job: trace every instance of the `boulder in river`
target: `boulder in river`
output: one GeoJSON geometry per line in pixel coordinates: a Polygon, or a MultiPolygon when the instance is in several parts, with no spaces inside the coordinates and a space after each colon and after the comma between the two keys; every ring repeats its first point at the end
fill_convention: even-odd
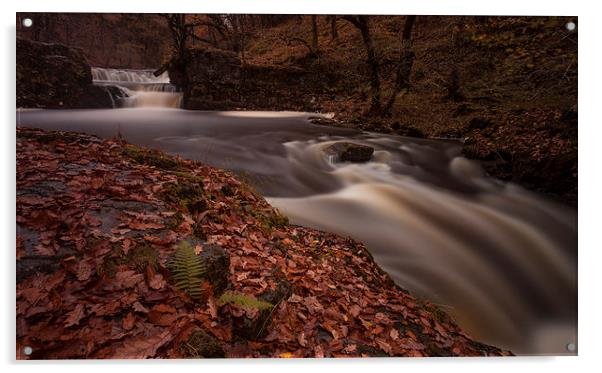
{"type": "Polygon", "coordinates": [[[366,162],[370,160],[374,152],[374,148],[369,146],[363,145],[347,142],[337,142],[327,147],[325,151],[327,155],[336,157],[337,161],[347,161],[351,162],[358,163],[366,162]]]}

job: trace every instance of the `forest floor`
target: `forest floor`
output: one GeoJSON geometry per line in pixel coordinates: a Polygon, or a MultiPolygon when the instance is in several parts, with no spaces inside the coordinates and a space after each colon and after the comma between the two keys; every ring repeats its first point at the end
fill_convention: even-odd
{"type": "Polygon", "coordinates": [[[127,144],[120,139],[104,140],[88,135],[17,128],[17,359],[113,358],[422,356],[464,356],[507,355],[511,353],[473,341],[463,333],[448,315],[427,301],[419,300],[394,284],[390,277],[377,266],[363,244],[336,235],[291,225],[258,194],[226,171],[127,144]],[[170,264],[177,247],[188,246],[215,271],[205,273],[198,289],[182,287],[170,264]],[[24,346],[32,347],[32,355],[24,355],[24,346]]]}
{"type": "MultiPolygon", "coordinates": [[[[456,138],[465,141],[465,155],[483,162],[484,169],[496,178],[514,182],[568,204],[576,205],[577,197],[577,33],[565,29],[566,22],[577,20],[570,17],[439,17],[419,16],[414,27],[412,48],[416,56],[410,79],[410,88],[399,95],[389,116],[381,117],[366,114],[370,100],[369,71],[360,33],[348,22],[339,18],[337,22],[338,37],[333,39],[326,18],[319,18],[318,53],[311,55],[307,45],[296,39],[311,40],[311,25],[309,17],[288,21],[279,26],[263,31],[251,38],[246,54],[247,64],[306,70],[311,78],[305,79],[310,88],[290,90],[290,96],[302,94],[310,95],[311,109],[336,113],[334,124],[382,132],[393,132],[409,136],[456,138]]],[[[372,16],[369,21],[380,66],[383,100],[389,97],[400,51],[399,31],[403,28],[403,17],[372,16]]]]}

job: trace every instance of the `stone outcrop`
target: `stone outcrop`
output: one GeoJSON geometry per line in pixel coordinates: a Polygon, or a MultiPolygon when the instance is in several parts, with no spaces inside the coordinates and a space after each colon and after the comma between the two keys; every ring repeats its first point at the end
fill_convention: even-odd
{"type": "Polygon", "coordinates": [[[185,109],[200,110],[230,110],[243,108],[249,110],[281,110],[314,111],[318,109],[316,100],[311,99],[318,94],[328,85],[324,77],[301,68],[290,66],[263,66],[243,64],[236,53],[217,49],[189,49],[183,61],[172,60],[169,64],[169,71],[171,82],[182,89],[184,93],[183,105],[185,109]]]}
{"type": "Polygon", "coordinates": [[[16,44],[17,48],[16,78],[17,98],[16,103],[17,107],[32,108],[112,108],[112,101],[108,89],[92,85],[92,78],[91,69],[82,50],[59,44],[42,43],[18,38],[16,44]]]}

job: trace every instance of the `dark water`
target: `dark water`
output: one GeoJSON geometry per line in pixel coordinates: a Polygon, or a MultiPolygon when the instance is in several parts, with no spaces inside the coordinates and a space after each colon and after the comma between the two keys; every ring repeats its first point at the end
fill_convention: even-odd
{"type": "Polygon", "coordinates": [[[566,344],[576,342],[577,262],[577,216],[575,210],[555,204],[512,184],[505,184],[484,176],[479,165],[460,156],[460,146],[452,142],[408,138],[312,125],[303,113],[231,112],[195,112],[173,109],[132,109],[48,111],[26,110],[17,113],[18,125],[58,130],[79,131],[112,138],[119,131],[128,141],[235,171],[254,183],[258,190],[295,223],[351,236],[365,243],[379,264],[403,287],[438,304],[453,315],[462,327],[479,340],[507,348],[518,354],[567,354],[566,344]],[[336,163],[322,152],[323,148],[340,139],[368,145],[376,149],[373,160],[364,164],[336,163]]]}

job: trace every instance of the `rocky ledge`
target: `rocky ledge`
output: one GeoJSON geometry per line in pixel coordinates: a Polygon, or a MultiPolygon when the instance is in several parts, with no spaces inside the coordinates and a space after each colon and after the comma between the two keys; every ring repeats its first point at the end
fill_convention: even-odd
{"type": "Polygon", "coordinates": [[[231,173],[128,144],[119,139],[105,141],[89,135],[18,128],[17,133],[17,318],[16,339],[18,359],[119,358],[427,356],[482,356],[511,354],[470,339],[447,314],[431,303],[417,299],[399,287],[377,266],[364,246],[348,238],[292,225],[249,186],[238,181],[231,173]],[[24,355],[24,347],[31,347],[31,355],[24,355]],[[183,270],[191,277],[183,280],[183,270]]]}
{"type": "Polygon", "coordinates": [[[92,80],[91,68],[82,50],[60,44],[43,43],[17,38],[16,47],[17,53],[16,86],[17,90],[16,99],[16,107],[29,108],[109,108],[113,107],[111,97],[107,88],[93,85],[92,80]]]}

